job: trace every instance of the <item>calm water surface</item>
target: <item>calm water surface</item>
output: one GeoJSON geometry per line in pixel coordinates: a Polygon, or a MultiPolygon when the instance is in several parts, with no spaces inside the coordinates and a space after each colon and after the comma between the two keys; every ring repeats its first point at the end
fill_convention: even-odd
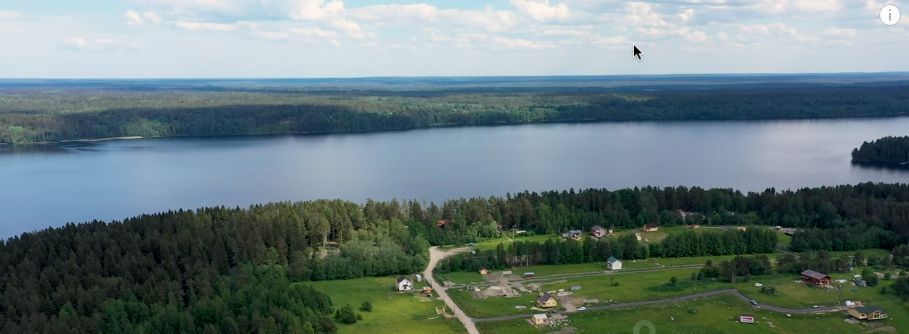
{"type": "Polygon", "coordinates": [[[371,134],[237,138],[160,139],[108,142],[26,152],[5,152],[0,155],[0,238],[73,221],[120,219],[146,212],[216,205],[240,206],[271,201],[341,198],[356,201],[399,198],[438,201],[454,197],[499,195],[518,191],[597,187],[618,188],[648,185],[690,185],[756,190],[865,182],[908,182],[909,172],[851,166],[849,152],[863,141],[887,135],[905,135],[909,130],[909,118],[886,119],[741,122],[667,122],[567,124],[435,129],[371,134]]]}

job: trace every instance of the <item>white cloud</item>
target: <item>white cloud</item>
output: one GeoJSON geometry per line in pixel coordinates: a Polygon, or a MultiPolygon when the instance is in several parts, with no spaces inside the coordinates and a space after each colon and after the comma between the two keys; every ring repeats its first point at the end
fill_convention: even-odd
{"type": "Polygon", "coordinates": [[[236,31],[240,28],[238,24],[217,23],[211,22],[180,21],[177,21],[173,23],[177,27],[185,30],[194,31],[205,31],[228,32],[236,31]]]}
{"type": "Polygon", "coordinates": [[[843,2],[840,0],[761,0],[753,6],[760,11],[771,13],[790,13],[794,11],[814,13],[823,12],[835,12],[840,11],[843,7],[843,2]]]}
{"type": "Polygon", "coordinates": [[[511,0],[510,4],[523,14],[537,21],[542,22],[554,20],[565,20],[569,15],[569,10],[567,4],[560,2],[561,3],[550,5],[550,0],[511,0]]]}
{"type": "Polygon", "coordinates": [[[381,25],[410,25],[432,23],[432,27],[453,26],[477,30],[496,32],[509,30],[517,26],[519,21],[514,12],[495,10],[489,7],[479,10],[443,9],[427,4],[409,4],[404,5],[392,4],[388,5],[373,5],[349,9],[350,18],[381,25]]]}
{"type": "Polygon", "coordinates": [[[140,13],[134,10],[129,10],[123,14],[126,20],[126,24],[132,26],[140,26],[146,23],[153,24],[158,24],[161,22],[161,18],[156,13],[151,11],[147,11],[143,13],[140,13]]]}
{"type": "Polygon", "coordinates": [[[22,12],[14,11],[0,10],[0,21],[10,21],[22,18],[24,16],[22,12]]]}
{"type": "Polygon", "coordinates": [[[798,42],[814,42],[818,41],[818,37],[802,33],[797,29],[782,23],[777,22],[766,24],[740,24],[737,26],[738,32],[738,37],[743,40],[754,40],[762,38],[778,41],[781,39],[787,39],[798,42]]]}
{"type": "Polygon", "coordinates": [[[141,49],[142,45],[138,43],[122,42],[106,37],[98,37],[90,38],[79,36],[67,38],[62,41],[63,46],[69,49],[77,50],[96,51],[113,51],[134,50],[141,49]]]}

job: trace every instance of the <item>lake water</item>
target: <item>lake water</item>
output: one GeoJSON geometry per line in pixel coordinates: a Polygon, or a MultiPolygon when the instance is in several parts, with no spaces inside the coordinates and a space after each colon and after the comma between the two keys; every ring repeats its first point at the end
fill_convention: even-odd
{"type": "Polygon", "coordinates": [[[361,202],[368,198],[384,200],[395,198],[437,201],[455,197],[499,195],[517,191],[597,187],[618,188],[648,185],[695,185],[705,187],[730,187],[749,191],[864,182],[908,182],[909,172],[857,167],[850,164],[850,150],[864,141],[887,135],[905,135],[909,129],[909,118],[800,121],[694,122],[654,122],[538,125],[434,129],[384,133],[341,135],[223,138],[159,139],[105,142],[39,150],[0,153],[0,237],[72,222],[119,219],[147,212],[218,205],[238,206],[274,201],[340,198],[361,202]]]}

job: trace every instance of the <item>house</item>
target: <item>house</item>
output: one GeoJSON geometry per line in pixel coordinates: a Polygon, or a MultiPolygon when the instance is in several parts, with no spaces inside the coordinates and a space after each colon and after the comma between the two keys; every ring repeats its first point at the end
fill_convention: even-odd
{"type": "Polygon", "coordinates": [[[437,227],[439,228],[443,228],[452,223],[448,220],[438,220],[436,223],[437,227]]]}
{"type": "Polygon", "coordinates": [[[646,232],[655,232],[659,230],[659,226],[655,224],[645,224],[643,227],[643,231],[646,232]]]}
{"type": "Polygon", "coordinates": [[[479,269],[479,273],[482,275],[487,275],[488,273],[488,269],[484,267],[479,269]]]}
{"type": "Polygon", "coordinates": [[[422,282],[423,276],[420,274],[416,274],[415,277],[417,282],[422,282]]]}
{"type": "Polygon", "coordinates": [[[537,304],[538,307],[543,308],[549,308],[556,307],[557,305],[557,301],[552,295],[548,293],[544,293],[536,300],[537,304]]]}
{"type": "Polygon", "coordinates": [[[751,315],[740,315],[739,322],[741,323],[754,324],[755,322],[754,317],[751,315]]]}
{"type": "Polygon", "coordinates": [[[607,260],[607,268],[610,270],[618,270],[622,269],[622,262],[618,259],[614,257],[610,256],[607,260]]]}
{"type": "Polygon", "coordinates": [[[535,278],[535,273],[533,272],[524,272],[522,276],[526,279],[530,279],[535,278]]]}
{"type": "Polygon", "coordinates": [[[612,233],[605,228],[601,226],[597,225],[598,226],[593,226],[591,229],[591,234],[593,237],[600,238],[612,233]]]}
{"type": "Polygon", "coordinates": [[[545,314],[541,313],[539,314],[534,314],[531,319],[532,324],[535,325],[547,325],[549,322],[548,316],[545,314]]]}
{"type": "Polygon", "coordinates": [[[818,286],[825,286],[831,284],[831,277],[825,274],[814,271],[809,269],[802,272],[801,275],[804,283],[809,285],[818,286]]]}
{"type": "Polygon", "coordinates": [[[411,291],[413,287],[412,283],[407,277],[403,276],[399,276],[396,280],[396,284],[398,291],[404,292],[405,291],[411,291]]]}
{"type": "Polygon", "coordinates": [[[563,237],[568,238],[575,240],[580,240],[582,236],[582,232],[579,230],[571,230],[567,232],[562,234],[563,237]]]}
{"type": "Polygon", "coordinates": [[[858,307],[852,308],[847,311],[848,314],[853,317],[860,320],[876,320],[885,319],[889,316],[880,308],[875,306],[866,306],[862,307],[858,307]]]}

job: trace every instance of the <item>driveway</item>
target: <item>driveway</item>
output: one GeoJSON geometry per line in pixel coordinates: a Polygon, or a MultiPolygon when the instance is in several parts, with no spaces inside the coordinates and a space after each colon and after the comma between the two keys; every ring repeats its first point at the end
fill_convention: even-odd
{"type": "Polygon", "coordinates": [[[480,334],[472,318],[468,317],[452,299],[448,295],[445,287],[438,283],[433,276],[433,270],[439,261],[451,255],[471,250],[466,247],[445,251],[441,250],[437,247],[431,247],[429,250],[430,254],[430,258],[426,268],[422,274],[430,284],[432,288],[454,314],[467,330],[468,334],[480,334]]]}

